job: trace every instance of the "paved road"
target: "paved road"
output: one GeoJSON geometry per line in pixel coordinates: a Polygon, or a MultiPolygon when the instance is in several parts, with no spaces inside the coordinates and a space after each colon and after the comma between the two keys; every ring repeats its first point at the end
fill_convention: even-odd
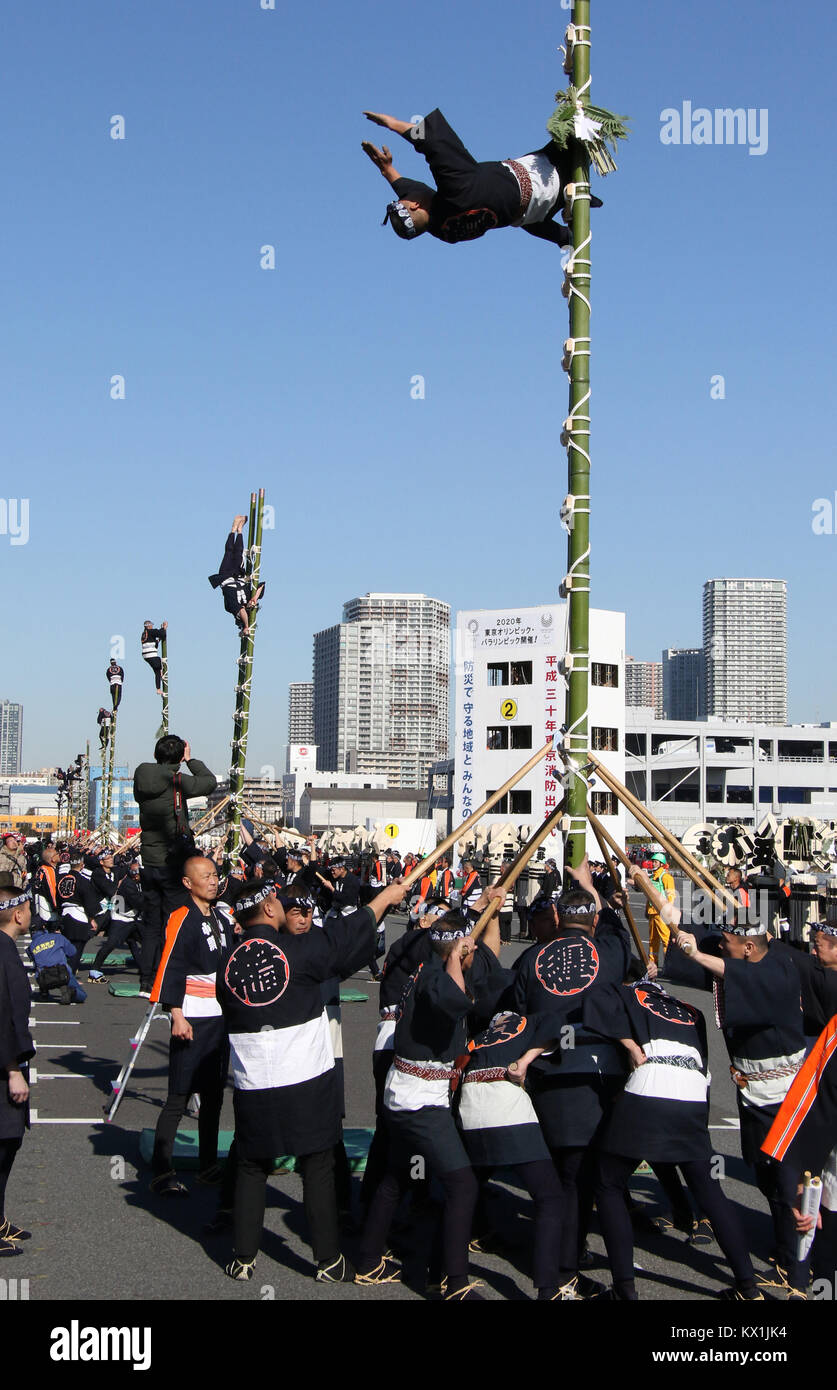
{"type": "MultiPolygon", "coordinates": [[[[110,1087],[148,1006],[145,1000],[112,997],[104,987],[90,987],[87,1005],[70,1008],[33,1001],[32,1030],[38,1046],[31,1100],[36,1119],[16,1162],[6,1203],[10,1216],[35,1232],[23,1256],[7,1263],[2,1274],[29,1279],[29,1299],[185,1299],[414,1300],[422,1297],[419,1286],[391,1286],[375,1291],[312,1285],[310,1255],[303,1237],[300,1181],[291,1174],[270,1182],[264,1244],[253,1283],[235,1285],[222,1272],[230,1250],[229,1237],[207,1239],[200,1232],[214,1210],[215,1194],[199,1189],[188,1174],[189,1200],[165,1201],[149,1196],[148,1172],[139,1155],[140,1131],[154,1127],[165,1092],[168,1025],[155,1021],[114,1124],[102,1122],[110,1087]]],[[[709,996],[678,989],[681,996],[703,1007],[710,1018],[713,1141],[724,1162],[726,1191],[741,1206],[758,1268],[764,1268],[772,1232],[764,1204],[739,1156],[735,1098],[723,1045],[712,1021],[709,996]]],[[[639,1292],[642,1299],[705,1299],[729,1281],[719,1249],[692,1250],[682,1238],[653,1235],[638,1237],[639,1292]]],[[[518,1300],[533,1296],[527,1271],[530,1228],[527,1201],[511,1184],[494,1183],[491,1190],[491,1215],[505,1242],[504,1257],[476,1255],[473,1271],[487,1283],[487,1297],[518,1300]]],[[[370,1059],[376,1023],[378,988],[363,970],[351,982],[369,1001],[343,1006],[348,1126],[372,1126],[374,1109],[370,1059]]],[[[653,1177],[636,1177],[633,1192],[654,1211],[662,1210],[661,1195],[653,1177]]],[[[590,1243],[598,1265],[590,1273],[608,1282],[600,1236],[593,1234],[590,1243]]],[[[515,943],[503,949],[503,964],[510,964],[523,947],[515,943]]],[[[403,918],[394,918],[387,927],[390,941],[403,930],[403,918]]],[[[222,1125],[232,1129],[232,1106],[228,1092],[222,1125]]],[[[120,969],[111,977],[128,981],[136,976],[120,969]]]]}

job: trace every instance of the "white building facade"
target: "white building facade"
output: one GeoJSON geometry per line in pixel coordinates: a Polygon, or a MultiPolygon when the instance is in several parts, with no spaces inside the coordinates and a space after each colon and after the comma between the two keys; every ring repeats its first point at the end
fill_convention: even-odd
{"type": "MultiPolygon", "coordinates": [[[[518,609],[465,611],[457,614],[456,641],[454,824],[460,823],[475,810],[541,747],[550,735],[559,733],[565,718],[566,683],[558,666],[564,655],[565,603],[518,609]]],[[[590,696],[588,722],[590,746],[620,781],[624,781],[625,711],[624,669],[625,617],[622,613],[590,609],[590,696]]],[[[482,822],[538,826],[561,799],[560,766],[550,757],[536,766],[482,822]]],[[[590,805],[619,844],[624,844],[624,812],[611,794],[599,784],[590,792],[590,805]]],[[[587,833],[590,858],[601,858],[592,833],[587,833]]],[[[560,837],[549,844],[549,853],[560,860],[560,837]]]]}
{"type": "MultiPolygon", "coordinates": [[[[626,721],[626,785],[670,831],[680,835],[695,823],[736,823],[756,827],[768,812],[782,819],[800,816],[828,820],[837,817],[837,723],[788,725],[752,724],[739,720],[662,721],[655,718],[651,710],[628,709],[626,721]]],[[[626,833],[645,837],[647,833],[632,817],[626,833]]]]}

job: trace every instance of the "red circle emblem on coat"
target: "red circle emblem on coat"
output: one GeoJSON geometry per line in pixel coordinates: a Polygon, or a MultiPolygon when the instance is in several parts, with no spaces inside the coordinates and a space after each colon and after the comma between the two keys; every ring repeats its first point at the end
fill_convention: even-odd
{"type": "Polygon", "coordinates": [[[280,948],[273,943],[259,938],[252,938],[245,941],[232,952],[225,969],[224,980],[234,997],[244,1004],[256,1007],[263,1007],[276,1002],[285,991],[289,982],[290,972],[288,960],[280,948]]]}
{"type": "Polygon", "coordinates": [[[583,992],[592,984],[598,975],[600,960],[593,942],[586,938],[578,937],[562,937],[549,943],[539,952],[535,962],[535,974],[542,987],[551,994],[559,997],[570,996],[583,992]]]}
{"type": "Polygon", "coordinates": [[[693,1025],[698,1017],[698,1011],[691,1006],[666,994],[662,991],[654,991],[636,987],[635,992],[636,1001],[644,1008],[661,1019],[681,1025],[693,1025]]]}
{"type": "Polygon", "coordinates": [[[505,1012],[495,1015],[492,1019],[487,1029],[474,1040],[474,1050],[501,1044],[512,1040],[523,1032],[527,1025],[528,1018],[515,1012],[505,1012]]]}

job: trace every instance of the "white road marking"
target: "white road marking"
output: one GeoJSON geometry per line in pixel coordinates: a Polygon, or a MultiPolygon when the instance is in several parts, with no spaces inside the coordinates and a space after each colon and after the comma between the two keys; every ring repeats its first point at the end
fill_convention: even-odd
{"type": "Polygon", "coordinates": [[[53,1020],[37,1020],[30,1017],[29,1022],[29,1027],[50,1026],[81,1026],[80,1020],[59,1019],[53,1020]]]}
{"type": "Polygon", "coordinates": [[[30,1110],[30,1122],[33,1124],[72,1124],[95,1125],[102,1125],[106,1123],[105,1117],[89,1118],[40,1118],[36,1110],[30,1110]]]}
{"type": "Polygon", "coordinates": [[[42,1072],[30,1067],[29,1076],[29,1080],[30,1084],[35,1084],[40,1081],[56,1079],[77,1079],[92,1080],[92,1077],[85,1074],[71,1073],[50,1073],[42,1072]]]}

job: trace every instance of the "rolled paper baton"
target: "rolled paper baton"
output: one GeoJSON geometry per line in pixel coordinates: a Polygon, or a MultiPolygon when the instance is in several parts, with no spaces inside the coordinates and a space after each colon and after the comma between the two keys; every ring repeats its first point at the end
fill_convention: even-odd
{"type": "Polygon", "coordinates": [[[822,1198],[822,1182],[820,1178],[806,1171],[803,1180],[803,1190],[801,1196],[800,1210],[802,1215],[813,1217],[811,1229],[798,1235],[797,1254],[798,1260],[802,1261],[807,1258],[816,1234],[816,1223],[822,1198]]]}

